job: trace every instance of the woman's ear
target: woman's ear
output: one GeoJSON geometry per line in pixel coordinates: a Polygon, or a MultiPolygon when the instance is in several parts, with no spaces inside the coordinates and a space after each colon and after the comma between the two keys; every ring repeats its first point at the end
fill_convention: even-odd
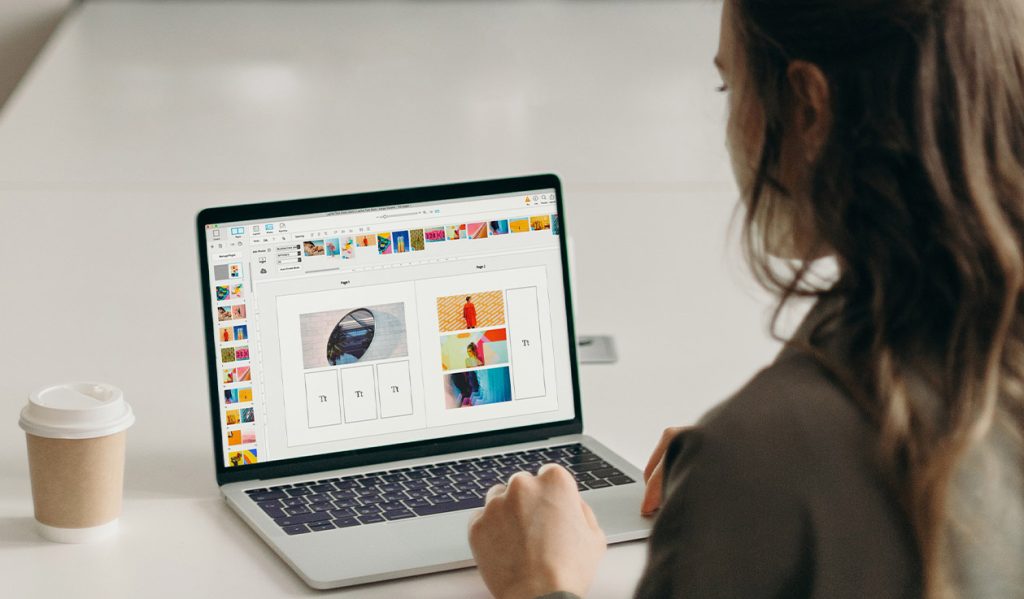
{"type": "Polygon", "coordinates": [[[833,120],[831,107],[829,83],[821,69],[815,64],[801,60],[793,60],[787,68],[787,76],[793,100],[791,116],[792,132],[800,142],[800,146],[803,151],[805,160],[812,162],[816,159],[830,132],[833,120]]]}

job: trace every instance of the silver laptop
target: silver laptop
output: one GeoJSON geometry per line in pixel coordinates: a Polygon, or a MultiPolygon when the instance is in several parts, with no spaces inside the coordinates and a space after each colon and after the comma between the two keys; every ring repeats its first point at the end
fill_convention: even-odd
{"type": "Polygon", "coordinates": [[[593,439],[584,437],[560,182],[554,174],[529,177],[206,209],[197,218],[217,480],[226,501],[311,588],[331,588],[472,566],[466,526],[490,487],[523,470],[534,472],[544,463],[558,463],[571,470],[611,543],[647,537],[651,522],[638,515],[644,485],[638,469],[593,439]]]}

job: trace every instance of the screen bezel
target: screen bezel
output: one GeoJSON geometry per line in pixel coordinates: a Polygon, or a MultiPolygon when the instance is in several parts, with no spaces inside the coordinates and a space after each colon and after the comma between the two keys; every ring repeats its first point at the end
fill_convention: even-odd
{"type": "Polygon", "coordinates": [[[567,238],[560,180],[554,173],[531,176],[360,193],[209,208],[201,211],[196,218],[200,273],[213,434],[213,447],[218,485],[241,481],[282,477],[491,447],[513,443],[526,442],[564,435],[581,433],[583,426],[568,257],[567,238]],[[570,365],[575,418],[555,422],[397,444],[376,448],[352,450],[321,455],[276,460],[271,462],[229,467],[223,464],[223,433],[220,424],[220,396],[218,384],[215,331],[213,326],[213,304],[210,289],[206,225],[253,220],[268,220],[336,211],[459,199],[533,191],[552,187],[555,191],[566,316],[569,337],[570,365]]]}

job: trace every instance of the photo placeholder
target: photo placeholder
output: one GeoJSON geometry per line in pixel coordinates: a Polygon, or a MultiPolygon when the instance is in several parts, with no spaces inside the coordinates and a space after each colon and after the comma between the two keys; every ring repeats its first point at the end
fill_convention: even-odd
{"type": "Polygon", "coordinates": [[[408,361],[381,364],[377,365],[377,378],[379,385],[379,395],[381,414],[382,418],[411,415],[413,411],[411,392],[410,388],[411,382],[408,361]]]}
{"type": "Polygon", "coordinates": [[[540,319],[536,286],[506,290],[506,296],[508,307],[508,327],[511,358],[513,391],[515,400],[527,399],[544,396],[546,392],[542,347],[540,333],[540,319]]]}
{"type": "Polygon", "coordinates": [[[305,373],[307,413],[308,417],[308,426],[312,428],[340,424],[342,420],[337,375],[333,370],[305,373]]]}
{"type": "Polygon", "coordinates": [[[344,420],[348,423],[377,419],[376,394],[374,379],[374,366],[363,366],[361,367],[347,368],[340,370],[341,384],[344,408],[344,420]]]}

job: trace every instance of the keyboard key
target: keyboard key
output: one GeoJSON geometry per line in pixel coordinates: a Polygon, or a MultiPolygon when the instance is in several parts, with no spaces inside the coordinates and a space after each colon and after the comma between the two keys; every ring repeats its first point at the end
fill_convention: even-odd
{"type": "Polygon", "coordinates": [[[279,518],[285,517],[286,515],[283,509],[279,506],[274,507],[270,506],[265,506],[261,505],[261,508],[267,516],[274,519],[279,518]]]}
{"type": "MultiPolygon", "coordinates": [[[[369,524],[373,523],[382,522],[386,520],[382,515],[378,514],[370,514],[368,515],[359,516],[357,519],[360,523],[365,524],[369,524]]],[[[337,525],[337,521],[335,524],[337,525]]]]}
{"type": "Polygon", "coordinates": [[[351,518],[346,518],[336,519],[332,521],[333,525],[337,528],[345,528],[358,525],[361,523],[359,519],[349,517],[351,518]]]}
{"type": "Polygon", "coordinates": [[[568,469],[573,472],[579,472],[597,470],[610,467],[611,466],[602,461],[598,461],[594,462],[591,462],[579,464],[571,464],[568,469]]]}
{"type": "Polygon", "coordinates": [[[430,505],[430,502],[425,499],[421,498],[419,499],[408,499],[404,501],[405,505],[410,508],[422,507],[430,505]]]}
{"type": "Polygon", "coordinates": [[[347,499],[342,499],[336,500],[332,502],[335,507],[339,509],[344,508],[351,508],[360,505],[359,501],[354,498],[349,498],[347,499]]]}
{"type": "Polygon", "coordinates": [[[574,477],[577,482],[585,482],[590,480],[594,480],[595,477],[589,472],[580,472],[578,473],[574,473],[574,477]]]}
{"type": "Polygon", "coordinates": [[[383,517],[390,521],[403,519],[412,518],[416,517],[416,514],[405,509],[400,510],[396,510],[383,512],[383,517]]]}
{"type": "Polygon", "coordinates": [[[614,476],[620,476],[624,473],[615,468],[607,468],[603,469],[596,470],[590,471],[594,476],[600,478],[608,478],[614,476]]]}
{"type": "Polygon", "coordinates": [[[326,494],[321,495],[313,495],[306,497],[309,501],[310,504],[315,504],[326,503],[331,501],[331,496],[326,494]]]}
{"type": "Polygon", "coordinates": [[[314,513],[304,514],[275,519],[275,521],[279,526],[284,527],[293,526],[298,524],[302,524],[330,519],[330,515],[325,512],[320,513],[314,513]]]}
{"type": "Polygon", "coordinates": [[[472,491],[460,491],[452,494],[456,501],[464,501],[478,499],[478,495],[472,491]]]}
{"type": "Polygon", "coordinates": [[[629,484],[635,482],[630,477],[623,475],[621,476],[616,476],[607,478],[606,480],[613,485],[620,485],[629,484]]]}
{"type": "Polygon", "coordinates": [[[482,498],[474,498],[461,501],[451,501],[432,505],[413,508],[413,510],[417,515],[422,516],[445,513],[482,507],[485,504],[482,498]]]}
{"type": "Polygon", "coordinates": [[[394,483],[407,480],[406,476],[402,473],[394,473],[381,476],[382,480],[388,483],[394,483]]]}
{"type": "Polygon", "coordinates": [[[336,490],[334,486],[329,484],[321,484],[314,486],[310,487],[311,491],[318,494],[325,493],[336,490]]]}
{"type": "Polygon", "coordinates": [[[335,528],[335,526],[330,520],[307,524],[312,531],[318,531],[331,530],[335,528]]]}
{"type": "Polygon", "coordinates": [[[283,527],[284,532],[289,535],[293,535],[307,533],[311,531],[303,524],[296,525],[283,527]]]}
{"type": "Polygon", "coordinates": [[[314,512],[321,512],[334,510],[335,506],[331,503],[322,503],[318,504],[314,504],[308,507],[314,512]]]}
{"type": "Polygon", "coordinates": [[[312,511],[306,506],[297,506],[293,507],[286,507],[282,509],[287,515],[292,516],[302,514],[310,513],[312,511]]]}
{"type": "Polygon", "coordinates": [[[401,502],[395,502],[393,503],[388,503],[378,504],[382,511],[390,511],[403,510],[407,507],[401,502]]]}
{"type": "Polygon", "coordinates": [[[381,508],[375,504],[371,505],[358,506],[354,508],[355,512],[360,515],[364,515],[368,514],[379,513],[381,510],[381,508]]]}
{"type": "Polygon", "coordinates": [[[583,454],[581,455],[573,456],[568,458],[567,461],[571,464],[580,464],[592,462],[599,462],[603,461],[599,456],[592,454],[583,454]]]}
{"type": "Polygon", "coordinates": [[[296,487],[298,488],[285,489],[284,492],[290,497],[295,497],[309,495],[313,493],[307,487],[296,487]]]}
{"type": "Polygon", "coordinates": [[[343,499],[356,497],[355,491],[349,489],[331,492],[328,494],[335,499],[343,499]]]}
{"type": "Polygon", "coordinates": [[[589,481],[585,483],[588,487],[592,489],[596,489],[608,487],[612,486],[612,484],[603,480],[597,479],[599,480],[589,481]]]}
{"type": "Polygon", "coordinates": [[[303,506],[307,504],[308,500],[304,497],[296,497],[292,498],[286,498],[281,500],[281,502],[284,506],[289,507],[303,506]]]}
{"type": "Polygon", "coordinates": [[[355,509],[350,508],[342,508],[338,509],[332,510],[328,512],[332,518],[339,519],[352,517],[356,515],[355,509]]]}
{"type": "Polygon", "coordinates": [[[250,489],[245,491],[245,493],[250,495],[257,494],[262,494],[267,493],[270,491],[268,489],[264,488],[257,488],[255,489],[250,489]]]}
{"type": "Polygon", "coordinates": [[[260,502],[268,501],[278,499],[286,498],[287,496],[284,492],[278,491],[270,491],[250,495],[250,497],[253,501],[260,502]]]}

